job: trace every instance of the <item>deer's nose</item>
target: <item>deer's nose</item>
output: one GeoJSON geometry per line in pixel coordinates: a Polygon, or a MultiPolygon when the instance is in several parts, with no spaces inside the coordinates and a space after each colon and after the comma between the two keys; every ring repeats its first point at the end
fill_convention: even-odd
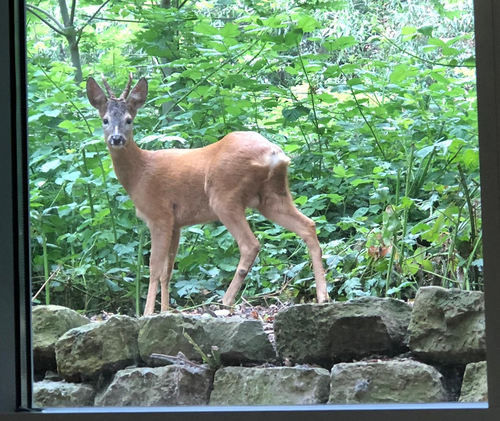
{"type": "Polygon", "coordinates": [[[111,146],[120,146],[124,145],[125,141],[125,139],[123,135],[117,134],[113,134],[115,135],[110,136],[108,141],[111,146]]]}

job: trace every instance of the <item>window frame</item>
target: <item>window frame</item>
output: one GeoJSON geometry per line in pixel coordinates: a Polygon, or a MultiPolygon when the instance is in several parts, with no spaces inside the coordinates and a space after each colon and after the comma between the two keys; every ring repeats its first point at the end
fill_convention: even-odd
{"type": "Polygon", "coordinates": [[[26,89],[25,16],[25,0],[0,0],[0,57],[6,58],[0,64],[0,91],[4,99],[0,103],[0,126],[4,130],[0,145],[0,195],[5,203],[0,208],[0,265],[1,271],[0,318],[2,325],[0,329],[0,419],[13,421],[66,419],[70,413],[73,421],[129,421],[147,415],[149,421],[162,420],[167,416],[172,421],[191,421],[215,415],[219,421],[234,421],[235,416],[241,421],[272,417],[274,421],[285,420],[290,421],[306,419],[313,421],[328,420],[335,416],[344,421],[362,421],[369,420],[399,421],[403,418],[409,421],[440,421],[444,419],[486,421],[500,420],[500,307],[497,303],[500,292],[500,282],[495,282],[495,263],[500,251],[500,25],[494,26],[495,21],[500,22],[500,2],[496,0],[474,0],[476,38],[477,78],[483,231],[489,402],[472,404],[458,403],[391,405],[338,405],[270,407],[181,407],[159,408],[85,408],[51,409],[40,411],[30,410],[32,371],[30,316],[29,221],[26,89]]]}

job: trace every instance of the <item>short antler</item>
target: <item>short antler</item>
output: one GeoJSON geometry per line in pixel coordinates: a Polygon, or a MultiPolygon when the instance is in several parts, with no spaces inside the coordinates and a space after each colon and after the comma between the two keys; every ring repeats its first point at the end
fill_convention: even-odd
{"type": "Polygon", "coordinates": [[[132,81],[132,77],[133,79],[132,73],[129,73],[129,80],[124,90],[119,99],[120,100],[126,100],[130,92],[132,81]]]}
{"type": "Polygon", "coordinates": [[[103,74],[101,74],[102,80],[103,83],[108,94],[109,99],[115,99],[116,101],[116,97],[103,74]]]}

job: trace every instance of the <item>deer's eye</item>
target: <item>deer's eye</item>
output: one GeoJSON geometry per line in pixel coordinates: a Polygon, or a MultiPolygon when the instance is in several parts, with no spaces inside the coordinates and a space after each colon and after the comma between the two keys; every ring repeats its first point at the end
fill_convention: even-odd
{"type": "Polygon", "coordinates": [[[106,118],[103,119],[103,124],[106,125],[109,123],[109,120],[106,118]]]}
{"type": "Polygon", "coordinates": [[[132,125],[132,118],[127,118],[126,120],[126,124],[130,125],[131,123],[132,125]]]}

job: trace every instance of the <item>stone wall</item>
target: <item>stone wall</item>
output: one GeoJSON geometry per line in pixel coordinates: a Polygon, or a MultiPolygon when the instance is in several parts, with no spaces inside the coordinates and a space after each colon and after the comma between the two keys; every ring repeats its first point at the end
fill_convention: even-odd
{"type": "Polygon", "coordinates": [[[273,336],[266,334],[260,321],[235,317],[189,316],[178,313],[164,313],[138,319],[115,315],[105,322],[91,322],[71,310],[57,306],[36,306],[33,311],[35,376],[34,393],[35,407],[117,406],[228,405],[278,405],[366,403],[410,403],[487,400],[485,350],[484,298],[483,293],[428,287],[420,289],[412,306],[397,300],[370,297],[344,302],[294,305],[275,315],[273,336]]]}

